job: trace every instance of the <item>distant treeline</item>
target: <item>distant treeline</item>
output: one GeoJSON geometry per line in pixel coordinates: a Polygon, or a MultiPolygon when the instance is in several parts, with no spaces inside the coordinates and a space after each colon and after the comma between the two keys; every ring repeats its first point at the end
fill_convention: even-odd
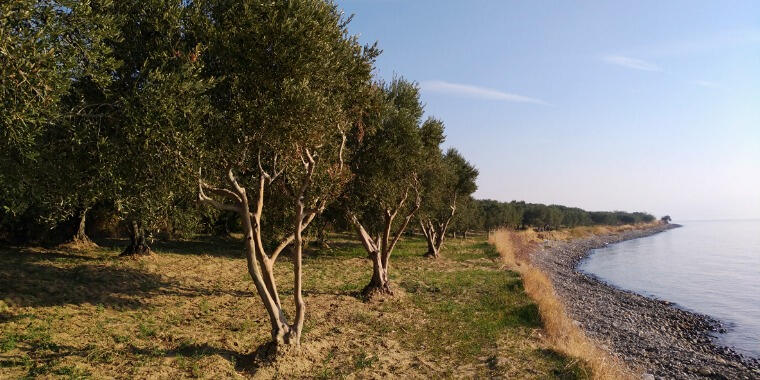
{"type": "Polygon", "coordinates": [[[483,200],[471,199],[463,205],[459,218],[454,223],[454,232],[463,233],[467,231],[480,230],[489,231],[504,227],[516,229],[531,227],[542,230],[551,230],[566,227],[601,225],[617,225],[643,223],[648,223],[654,221],[655,217],[649,213],[641,212],[607,211],[588,211],[575,207],[529,203],[522,201],[503,202],[487,199],[483,200]]]}

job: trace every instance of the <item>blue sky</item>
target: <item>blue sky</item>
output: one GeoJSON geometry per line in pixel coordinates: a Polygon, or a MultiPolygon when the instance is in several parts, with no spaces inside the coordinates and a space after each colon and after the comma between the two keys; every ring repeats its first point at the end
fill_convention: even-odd
{"type": "Polygon", "coordinates": [[[442,119],[447,125],[447,146],[455,146],[480,169],[478,198],[564,204],[592,210],[640,210],[662,215],[669,212],[676,220],[750,218],[760,218],[760,1],[465,1],[351,0],[338,2],[347,14],[356,14],[349,28],[365,42],[378,41],[383,53],[377,62],[377,76],[389,80],[395,73],[420,83],[427,113],[442,119]]]}

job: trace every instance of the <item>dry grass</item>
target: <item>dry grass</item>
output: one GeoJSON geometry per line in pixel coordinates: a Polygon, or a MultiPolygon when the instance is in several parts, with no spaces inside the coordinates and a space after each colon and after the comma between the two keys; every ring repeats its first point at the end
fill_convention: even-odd
{"type": "Polygon", "coordinates": [[[539,242],[543,240],[551,240],[564,241],[592,236],[593,235],[602,235],[618,233],[631,230],[651,227],[659,224],[659,222],[653,222],[651,223],[644,223],[635,225],[605,226],[583,226],[550,231],[538,232],[530,230],[521,232],[529,235],[534,242],[539,242]]]}
{"type": "Polygon", "coordinates": [[[567,314],[547,275],[531,264],[529,257],[531,251],[543,240],[566,240],[588,236],[594,234],[605,234],[638,228],[634,226],[619,226],[615,227],[587,227],[547,232],[500,230],[490,234],[489,242],[495,245],[504,263],[508,268],[518,271],[522,277],[526,293],[537,303],[547,335],[546,339],[553,348],[569,356],[582,359],[592,370],[594,379],[636,379],[635,374],[623,363],[595,345],[567,314]]]}
{"type": "MultiPolygon", "coordinates": [[[[296,351],[267,357],[269,322],[247,274],[239,240],[205,239],[155,244],[153,256],[129,260],[115,258],[124,242],[101,242],[101,248],[88,250],[25,248],[0,249],[0,371],[0,378],[294,378],[439,378],[444,377],[585,378],[586,368],[567,356],[548,348],[540,337],[543,330],[536,304],[528,297],[517,272],[501,270],[498,253],[482,238],[448,241],[442,260],[424,260],[425,244],[422,239],[408,239],[400,243],[391,262],[391,274],[398,296],[367,302],[357,296],[372,272],[363,249],[346,235],[331,240],[332,249],[309,252],[304,261],[307,314],[302,347],[296,351]]],[[[286,304],[292,299],[291,265],[284,257],[275,270],[286,304]]]]}
{"type": "Polygon", "coordinates": [[[97,244],[89,239],[85,240],[76,239],[60,244],[58,247],[58,249],[66,251],[87,251],[94,250],[99,248],[97,244]]]}

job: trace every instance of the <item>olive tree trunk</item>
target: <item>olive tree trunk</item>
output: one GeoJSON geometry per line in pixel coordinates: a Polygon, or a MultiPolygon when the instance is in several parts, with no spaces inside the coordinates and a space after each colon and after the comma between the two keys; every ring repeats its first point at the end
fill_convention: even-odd
{"type": "Polygon", "coordinates": [[[310,209],[303,203],[304,195],[311,184],[315,163],[314,159],[307,151],[304,163],[306,173],[300,187],[291,194],[295,215],[292,225],[294,232],[281,241],[271,254],[267,254],[263,244],[261,223],[264,204],[264,196],[265,186],[272,183],[278,176],[276,172],[271,175],[260,168],[258,192],[254,199],[252,209],[246,188],[239,184],[230,168],[227,174],[227,181],[231,189],[213,187],[199,180],[199,201],[219,209],[236,212],[241,217],[245,241],[245,253],[248,272],[255,285],[256,291],[268,314],[271,324],[271,342],[278,346],[289,345],[299,345],[305,316],[305,304],[302,292],[302,272],[303,232],[316,215],[324,209],[324,202],[317,201],[317,207],[310,209]],[[295,308],[293,323],[289,323],[281,303],[274,274],[274,267],[277,257],[289,246],[291,250],[293,263],[294,285],[293,293],[295,308]],[[232,203],[220,202],[206,195],[206,191],[232,201],[232,203]]]}
{"type": "Polygon", "coordinates": [[[74,241],[87,242],[91,241],[87,235],[85,227],[86,227],[86,214],[89,209],[85,208],[80,212],[77,228],[72,240],[74,241]]]}
{"type": "Polygon", "coordinates": [[[393,295],[388,274],[390,257],[394,249],[415,213],[420,208],[420,196],[418,190],[415,188],[417,195],[415,202],[396,231],[392,233],[392,228],[394,220],[398,213],[403,207],[407,200],[409,189],[407,190],[399,201],[394,210],[386,209],[383,216],[383,231],[379,235],[377,239],[373,241],[361,222],[353,212],[349,212],[349,216],[352,223],[356,227],[357,234],[372,263],[373,273],[369,282],[362,291],[362,295],[368,298],[378,295],[393,295]]]}
{"type": "Polygon", "coordinates": [[[120,255],[121,256],[132,256],[149,255],[151,254],[151,250],[147,242],[144,229],[139,221],[132,220],[130,224],[129,235],[130,243],[120,255]]]}
{"type": "Polygon", "coordinates": [[[87,236],[86,231],[86,217],[89,207],[83,207],[80,211],[77,217],[78,221],[75,230],[69,243],[73,244],[77,246],[96,246],[96,244],[87,236]]]}
{"type": "Polygon", "coordinates": [[[454,197],[450,206],[450,212],[444,220],[440,221],[430,218],[420,218],[420,225],[427,242],[428,249],[424,257],[435,258],[440,257],[440,251],[442,248],[448,226],[454,215],[456,210],[456,197],[454,197]]]}

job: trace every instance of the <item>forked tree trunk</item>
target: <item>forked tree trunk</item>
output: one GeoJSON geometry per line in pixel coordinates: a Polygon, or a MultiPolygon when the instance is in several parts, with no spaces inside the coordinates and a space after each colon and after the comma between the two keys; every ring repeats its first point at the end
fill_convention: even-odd
{"type": "Polygon", "coordinates": [[[238,211],[240,215],[245,235],[245,247],[248,271],[251,278],[254,282],[258,293],[270,317],[272,342],[278,345],[290,344],[290,327],[281,306],[275,284],[273,274],[273,263],[268,260],[262,262],[259,256],[257,260],[257,239],[255,237],[260,231],[255,230],[251,221],[252,217],[249,209],[247,197],[243,191],[242,198],[242,204],[238,211]]]}
{"type": "Polygon", "coordinates": [[[408,191],[404,193],[395,210],[385,210],[383,231],[374,242],[354,213],[350,213],[350,218],[356,229],[359,239],[367,252],[373,267],[373,273],[369,283],[362,289],[362,295],[366,298],[371,298],[377,295],[393,295],[388,275],[390,258],[393,250],[407,227],[415,212],[419,209],[420,203],[420,197],[418,192],[415,188],[417,195],[415,203],[411,209],[407,214],[395,234],[391,231],[394,220],[398,212],[403,206],[407,199],[408,191]]]}
{"type": "Polygon", "coordinates": [[[433,235],[433,237],[428,237],[426,234],[426,240],[428,249],[427,250],[426,254],[424,255],[425,257],[434,258],[438,258],[439,256],[439,248],[435,243],[436,239],[433,235]]]}
{"type": "Polygon", "coordinates": [[[140,223],[133,220],[130,224],[130,243],[120,255],[121,256],[142,256],[151,254],[151,250],[147,242],[144,229],[140,223]]]}
{"type": "Polygon", "coordinates": [[[368,298],[378,295],[393,295],[393,292],[390,287],[387,270],[383,267],[380,252],[374,252],[370,254],[373,267],[373,273],[369,283],[362,289],[362,295],[368,298]]]}
{"type": "Polygon", "coordinates": [[[86,215],[89,209],[88,207],[84,207],[80,212],[78,216],[78,221],[76,229],[69,243],[73,244],[77,246],[98,246],[86,235],[86,215]]]}
{"type": "Polygon", "coordinates": [[[426,239],[428,249],[424,256],[430,258],[436,258],[440,257],[440,252],[442,248],[448,225],[453,216],[453,210],[451,214],[444,222],[434,222],[430,220],[424,222],[420,219],[420,224],[424,235],[426,239]]]}
{"type": "Polygon", "coordinates": [[[387,253],[386,260],[382,260],[384,256],[383,247],[392,248],[384,240],[385,235],[380,235],[376,241],[372,239],[356,216],[351,213],[350,218],[356,229],[360,241],[365,249],[372,264],[373,272],[372,276],[369,282],[363,289],[361,293],[366,298],[371,298],[378,295],[393,295],[389,282],[387,267],[389,260],[389,250],[387,253]]]}
{"type": "Polygon", "coordinates": [[[306,151],[308,161],[305,160],[306,174],[298,192],[292,192],[296,214],[293,222],[294,232],[279,243],[270,256],[266,253],[261,233],[261,221],[264,202],[265,185],[272,182],[277,175],[271,176],[260,168],[259,188],[257,196],[254,200],[254,208],[252,212],[246,189],[239,184],[231,170],[228,170],[227,180],[232,190],[212,187],[199,180],[199,197],[200,201],[222,210],[234,211],[240,216],[245,236],[245,253],[248,272],[255,285],[256,290],[270,318],[272,343],[278,346],[299,345],[305,316],[305,304],[302,292],[302,264],[303,232],[316,215],[324,209],[324,203],[318,203],[318,207],[306,210],[302,199],[311,182],[315,161],[306,151]],[[293,323],[289,324],[281,304],[275,280],[273,268],[279,254],[290,246],[293,257],[294,272],[294,291],[295,315],[293,323]],[[231,200],[233,204],[217,201],[205,195],[204,190],[231,200]]]}

